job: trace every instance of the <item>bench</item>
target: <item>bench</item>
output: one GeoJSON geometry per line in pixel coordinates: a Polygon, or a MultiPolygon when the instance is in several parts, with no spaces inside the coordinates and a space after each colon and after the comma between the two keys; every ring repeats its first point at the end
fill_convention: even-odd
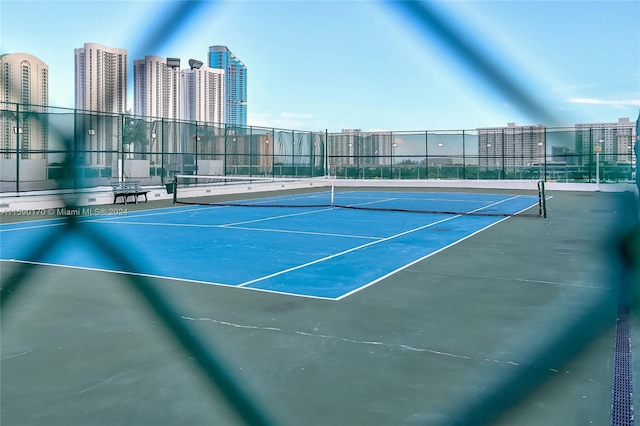
{"type": "Polygon", "coordinates": [[[115,204],[118,197],[123,197],[124,201],[124,204],[127,204],[128,198],[132,196],[135,197],[135,203],[138,204],[138,196],[144,195],[145,199],[145,203],[148,202],[147,196],[148,190],[142,188],[139,181],[120,181],[118,182],[112,182],[111,184],[113,191],[114,195],[114,199],[113,203],[115,204]]]}

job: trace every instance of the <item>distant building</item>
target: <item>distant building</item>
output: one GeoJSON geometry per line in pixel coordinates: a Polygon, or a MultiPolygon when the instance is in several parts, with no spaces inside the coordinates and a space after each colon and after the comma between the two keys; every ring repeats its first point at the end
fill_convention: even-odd
{"type": "Polygon", "coordinates": [[[342,129],[341,133],[336,133],[329,135],[327,150],[330,154],[328,161],[328,166],[368,166],[387,165],[391,164],[392,146],[392,134],[389,132],[364,132],[360,129],[342,129]]]}
{"type": "Polygon", "coordinates": [[[224,122],[230,125],[247,127],[247,68],[238,58],[234,56],[226,46],[209,46],[208,59],[210,68],[225,70],[225,102],[224,111],[225,117],[224,122]]]}
{"type": "Polygon", "coordinates": [[[392,156],[395,145],[393,142],[392,132],[378,131],[366,133],[361,147],[359,151],[362,157],[360,165],[370,166],[385,165],[390,165],[392,161],[392,156]]]}
{"type": "Polygon", "coordinates": [[[1,158],[12,158],[10,151],[16,152],[16,139],[18,139],[21,153],[20,158],[27,159],[46,158],[46,154],[42,152],[28,152],[46,150],[48,146],[48,129],[47,118],[45,114],[36,115],[32,113],[46,112],[48,103],[48,79],[49,73],[48,66],[41,60],[34,56],[24,53],[0,54],[0,98],[2,109],[12,111],[0,116],[0,146],[4,153],[0,155],[1,158]],[[17,109],[16,104],[23,104],[19,108],[19,112],[26,112],[26,114],[13,114],[17,109]]]}
{"type": "Polygon", "coordinates": [[[331,154],[329,165],[334,166],[354,165],[356,160],[355,156],[359,149],[359,145],[362,144],[361,137],[362,129],[342,129],[341,133],[332,135],[329,139],[328,150],[331,154]]]}
{"type": "Polygon", "coordinates": [[[601,150],[601,161],[612,164],[632,164],[633,160],[633,149],[635,130],[635,123],[631,122],[629,118],[619,118],[618,122],[600,123],[584,123],[575,125],[576,133],[576,146],[579,164],[584,165],[593,162],[595,148],[599,146],[601,150]]]}
{"type": "Polygon", "coordinates": [[[574,166],[578,164],[576,154],[568,148],[564,146],[551,146],[551,155],[548,159],[548,163],[552,163],[560,165],[565,164],[563,165],[574,166]]]}
{"type": "Polygon", "coordinates": [[[114,161],[118,158],[112,153],[118,149],[121,131],[121,124],[117,114],[124,114],[127,110],[127,51],[124,49],[107,47],[97,43],[85,43],[84,47],[75,49],[75,107],[81,113],[76,124],[76,138],[83,142],[76,161],[86,166],[114,167],[114,161]],[[83,109],[88,113],[82,114],[83,109]]]}
{"type": "Polygon", "coordinates": [[[546,139],[546,127],[541,125],[534,125],[520,126],[515,123],[508,123],[507,127],[478,128],[478,145],[479,165],[492,167],[513,166],[526,166],[543,163],[545,159],[546,139]]]}

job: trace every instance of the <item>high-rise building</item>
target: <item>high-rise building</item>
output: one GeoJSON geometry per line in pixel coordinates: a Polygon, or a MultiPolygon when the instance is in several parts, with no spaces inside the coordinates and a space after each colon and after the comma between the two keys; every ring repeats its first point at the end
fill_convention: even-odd
{"type": "Polygon", "coordinates": [[[238,58],[234,56],[226,46],[210,46],[208,54],[209,68],[222,69],[225,73],[225,123],[234,126],[247,126],[247,68],[238,58]]]}
{"type": "Polygon", "coordinates": [[[541,125],[530,125],[520,126],[515,123],[508,123],[507,127],[478,128],[478,145],[479,165],[492,167],[513,166],[526,166],[543,163],[545,159],[546,141],[546,127],[541,125]]]}
{"type": "Polygon", "coordinates": [[[201,61],[189,59],[189,69],[180,69],[180,58],[163,58],[156,56],[147,56],[143,59],[134,60],[134,115],[147,122],[147,132],[151,140],[151,165],[162,163],[162,153],[184,153],[197,151],[193,143],[198,143],[198,152],[214,152],[218,149],[215,145],[216,127],[224,121],[224,70],[208,68],[201,61]]]}
{"type": "Polygon", "coordinates": [[[584,123],[575,125],[576,133],[576,148],[580,165],[584,165],[594,161],[594,151],[597,146],[601,149],[601,162],[613,164],[631,164],[633,161],[633,149],[635,130],[635,124],[628,118],[619,118],[618,122],[600,123],[584,123]]]}
{"type": "Polygon", "coordinates": [[[209,124],[219,124],[224,123],[224,113],[225,109],[224,92],[224,70],[205,67],[192,68],[181,72],[182,84],[182,99],[183,111],[182,115],[183,119],[191,121],[202,122],[209,124]]]}
{"type": "Polygon", "coordinates": [[[364,132],[360,129],[342,129],[341,133],[336,133],[329,136],[327,149],[330,154],[328,161],[330,167],[337,166],[354,166],[390,165],[392,161],[393,146],[393,137],[391,132],[364,132]]]}
{"type": "Polygon", "coordinates": [[[46,112],[46,106],[48,102],[48,67],[43,61],[32,55],[24,53],[0,54],[0,99],[3,109],[11,111],[0,116],[0,146],[5,153],[1,158],[10,158],[9,152],[17,150],[16,144],[19,139],[20,158],[25,159],[45,158],[45,154],[41,151],[48,149],[48,133],[47,118],[45,114],[33,114],[40,112],[46,112]]]}
{"type": "Polygon", "coordinates": [[[219,124],[224,122],[224,70],[205,67],[200,61],[190,60],[190,69],[180,69],[180,60],[176,58],[163,58],[155,56],[147,56],[143,59],[134,61],[134,115],[144,117],[151,117],[172,120],[199,121],[219,124]]]}
{"type": "Polygon", "coordinates": [[[76,123],[76,139],[80,141],[81,146],[76,161],[87,166],[113,167],[113,161],[117,158],[111,153],[117,150],[121,131],[121,126],[119,118],[116,114],[124,114],[127,110],[127,51],[124,49],[107,47],[96,43],[85,43],[84,47],[75,49],[75,109],[88,111],[81,115],[76,123]]]}
{"type": "Polygon", "coordinates": [[[330,166],[344,166],[356,164],[356,153],[359,152],[359,145],[363,144],[360,140],[364,138],[361,137],[362,129],[342,129],[341,133],[332,135],[328,143],[328,150],[331,154],[330,166]]]}
{"type": "Polygon", "coordinates": [[[181,91],[180,64],[179,59],[165,58],[154,56],[145,56],[145,59],[133,60],[134,84],[134,114],[138,116],[162,118],[171,120],[181,118],[181,91]]]}
{"type": "Polygon", "coordinates": [[[125,113],[127,109],[127,49],[113,48],[94,43],[85,43],[83,48],[75,48],[75,103],[76,109],[112,113],[125,113]]]}

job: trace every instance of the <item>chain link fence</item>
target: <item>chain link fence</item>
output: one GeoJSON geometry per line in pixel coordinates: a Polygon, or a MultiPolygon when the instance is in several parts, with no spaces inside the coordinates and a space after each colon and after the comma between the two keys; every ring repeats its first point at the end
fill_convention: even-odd
{"type": "Polygon", "coordinates": [[[1,103],[0,132],[2,136],[0,185],[1,192],[16,192],[103,186],[114,180],[135,179],[143,185],[164,185],[176,174],[247,176],[307,177],[327,175],[348,179],[409,179],[538,180],[587,183],[600,182],[630,183],[635,181],[636,164],[633,152],[634,124],[606,130],[600,126],[586,126],[579,128],[548,128],[540,126],[514,126],[502,128],[448,131],[394,132],[365,132],[350,130],[337,133],[232,126],[223,124],[180,121],[72,110],[43,106],[1,103]],[[68,144],[60,135],[67,135],[68,144]]]}

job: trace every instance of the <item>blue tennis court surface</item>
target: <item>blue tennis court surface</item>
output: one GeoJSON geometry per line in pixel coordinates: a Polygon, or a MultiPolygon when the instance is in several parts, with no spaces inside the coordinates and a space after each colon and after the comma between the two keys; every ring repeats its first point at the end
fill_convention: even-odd
{"type": "MultiPolygon", "coordinates": [[[[0,259],[126,273],[134,273],[163,278],[239,287],[317,298],[340,299],[372,284],[391,274],[466,238],[504,219],[500,216],[474,216],[450,214],[422,214],[391,211],[366,211],[327,207],[295,208],[189,206],[132,212],[122,216],[82,217],[75,232],[63,234],[56,247],[44,257],[30,257],[31,249],[57,231],[63,220],[53,220],[3,224],[0,229],[1,242],[0,259]],[[82,230],[91,230],[105,235],[131,255],[137,270],[125,270],[102,254],[82,230]]],[[[538,204],[537,196],[493,194],[352,191],[338,194],[340,204],[369,205],[384,208],[401,207],[414,209],[515,214],[538,204]]],[[[303,197],[327,197],[322,193],[295,196],[298,201],[303,197]]]]}

